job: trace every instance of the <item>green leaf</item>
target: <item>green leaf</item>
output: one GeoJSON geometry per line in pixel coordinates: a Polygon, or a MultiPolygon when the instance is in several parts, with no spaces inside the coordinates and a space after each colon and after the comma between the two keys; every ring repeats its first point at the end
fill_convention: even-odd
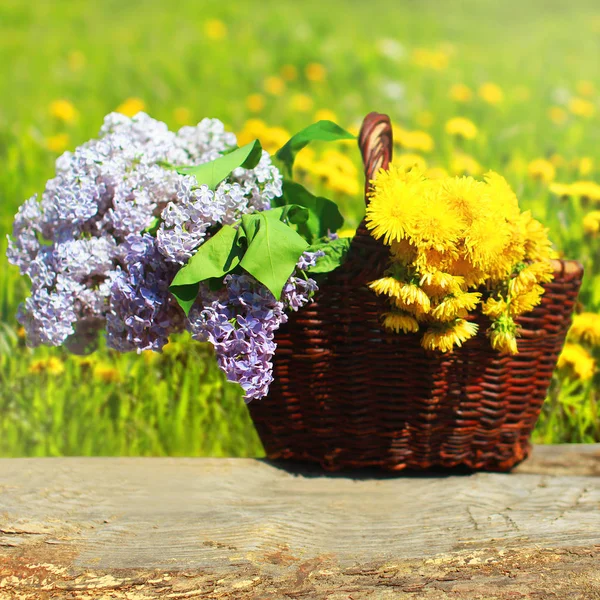
{"type": "Polygon", "coordinates": [[[241,239],[243,235],[230,225],[224,225],[215,235],[202,245],[185,266],[181,268],[175,276],[169,288],[187,315],[197,295],[200,282],[208,279],[221,278],[240,264],[243,251],[241,239]]]}
{"type": "MultiPolygon", "coordinates": [[[[288,225],[282,222],[274,211],[265,211],[248,216],[258,218],[246,221],[252,228],[252,237],[248,239],[248,246],[240,264],[243,268],[271,291],[277,300],[280,299],[283,287],[295,268],[299,258],[309,245],[306,241],[288,225]]],[[[241,223],[244,228],[247,224],[241,223]]]]}
{"type": "Polygon", "coordinates": [[[351,238],[339,238],[328,242],[313,244],[307,250],[311,252],[321,251],[325,252],[325,256],[318,258],[315,266],[308,269],[308,272],[314,274],[331,272],[344,263],[351,242],[351,238]]]}
{"type": "Polygon", "coordinates": [[[335,232],[343,225],[344,219],[336,203],[326,198],[315,196],[300,184],[296,182],[285,179],[283,185],[283,190],[282,201],[287,205],[297,205],[302,206],[308,209],[309,216],[305,224],[300,224],[298,230],[310,243],[325,236],[330,232],[335,232]]]}
{"type": "Polygon", "coordinates": [[[274,155],[283,164],[288,176],[291,176],[294,161],[296,154],[312,141],[334,141],[348,139],[356,139],[356,137],[345,130],[332,121],[326,120],[321,120],[307,127],[296,134],[274,155]]]}
{"type": "Polygon", "coordinates": [[[177,172],[184,175],[193,175],[197,180],[199,185],[207,185],[211,190],[215,190],[218,185],[235,169],[239,167],[250,169],[256,167],[262,155],[262,149],[260,141],[256,140],[248,144],[214,160],[200,165],[189,167],[178,167],[177,172]]]}
{"type": "Polygon", "coordinates": [[[142,234],[147,233],[151,235],[155,235],[161,223],[160,219],[157,217],[153,217],[150,224],[147,228],[142,231],[142,234]]]}

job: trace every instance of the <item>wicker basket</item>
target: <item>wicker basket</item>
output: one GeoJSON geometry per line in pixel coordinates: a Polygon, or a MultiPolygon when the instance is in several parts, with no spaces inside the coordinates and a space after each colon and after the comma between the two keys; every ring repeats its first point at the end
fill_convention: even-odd
{"type": "MultiPolygon", "coordinates": [[[[317,461],[327,470],[362,467],[378,467],[391,470],[465,466],[473,469],[508,470],[528,456],[530,435],[538,418],[559,353],[563,345],[582,278],[582,267],[574,261],[556,261],[555,279],[547,287],[540,306],[517,320],[521,328],[517,356],[503,356],[492,350],[486,336],[480,335],[448,355],[422,349],[418,334],[400,335],[383,331],[380,317],[386,303],[364,284],[382,275],[389,250],[369,235],[363,221],[354,239],[346,263],[330,275],[311,304],[290,316],[289,322],[277,332],[273,382],[268,398],[250,403],[248,408],[269,458],[317,461]]],[[[366,186],[380,167],[388,167],[392,150],[391,126],[388,117],[372,112],[365,120],[358,140],[365,164],[366,186]]],[[[483,316],[479,316],[480,327],[488,326],[483,316]]]]}

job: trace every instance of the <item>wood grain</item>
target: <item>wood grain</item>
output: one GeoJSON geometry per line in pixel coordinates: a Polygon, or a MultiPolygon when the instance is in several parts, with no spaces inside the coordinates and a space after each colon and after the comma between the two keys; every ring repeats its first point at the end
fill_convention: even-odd
{"type": "Polygon", "coordinates": [[[409,598],[418,597],[553,598],[568,570],[572,580],[568,598],[600,598],[600,580],[597,567],[600,550],[600,446],[537,447],[532,457],[511,474],[470,474],[388,475],[370,471],[324,474],[313,467],[246,459],[114,458],[0,459],[0,598],[202,598],[409,598]],[[518,595],[537,579],[538,595],[518,595]]]}

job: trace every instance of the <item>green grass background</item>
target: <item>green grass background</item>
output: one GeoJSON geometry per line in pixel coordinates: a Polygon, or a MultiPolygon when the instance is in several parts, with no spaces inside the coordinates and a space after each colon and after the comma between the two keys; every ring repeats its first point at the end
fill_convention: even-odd
{"type": "MultiPolygon", "coordinates": [[[[593,1],[562,2],[546,0],[392,1],[329,0],[325,2],[179,0],[173,3],[156,0],[42,1],[0,0],[0,233],[3,241],[19,203],[42,188],[53,172],[56,155],[46,148],[49,136],[68,132],[71,148],[96,135],[104,116],[129,97],[140,97],[151,115],[176,128],[174,109],[189,108],[195,122],[206,116],[218,117],[237,132],[251,115],[246,106],[247,95],[263,91],[264,80],[290,63],[301,73],[279,97],[266,94],[266,105],[259,117],[293,131],[311,123],[312,114],[291,110],[290,99],[297,91],[310,95],[317,109],[333,110],[342,126],[356,125],[371,110],[389,113],[395,123],[415,129],[424,110],[434,116],[429,131],[437,142],[429,164],[447,166],[455,144],[443,131],[445,121],[455,115],[468,116],[477,124],[481,135],[462,147],[485,167],[505,173],[525,206],[548,225],[559,250],[586,263],[587,273],[582,299],[587,309],[600,312],[599,241],[584,238],[580,222],[588,207],[577,202],[563,203],[513,165],[559,152],[567,161],[584,156],[599,158],[600,120],[572,117],[559,126],[548,119],[548,108],[564,101],[581,79],[595,82],[600,90],[600,5],[593,1]],[[501,85],[506,98],[497,108],[476,100],[462,107],[449,99],[448,90],[453,83],[464,83],[475,89],[487,80],[501,85]],[[448,67],[440,71],[415,66],[410,55],[415,48],[444,49],[450,54],[448,67]],[[65,125],[49,116],[49,104],[64,97],[73,103],[80,115],[76,123],[65,125]],[[206,39],[205,23],[215,17],[227,25],[227,37],[218,41],[206,39]],[[328,69],[325,82],[309,82],[303,74],[306,65],[316,61],[328,69]],[[384,55],[385,40],[398,42],[396,57],[384,55]],[[73,51],[84,59],[80,69],[72,69],[73,51]]],[[[153,358],[100,351],[96,360],[118,372],[111,383],[94,376],[93,367],[68,357],[59,349],[28,349],[16,335],[15,309],[27,293],[27,283],[4,259],[5,242],[0,240],[0,455],[218,455],[253,456],[263,452],[235,386],[225,385],[208,348],[180,339],[165,356],[153,358]],[[52,356],[62,359],[65,369],[60,375],[29,373],[33,361],[52,356]]],[[[556,381],[536,436],[539,441],[600,441],[597,380],[586,384],[556,381]]],[[[357,224],[363,211],[361,198],[343,200],[349,226],[357,224]]],[[[574,180],[567,166],[557,174],[560,181],[574,180]]]]}

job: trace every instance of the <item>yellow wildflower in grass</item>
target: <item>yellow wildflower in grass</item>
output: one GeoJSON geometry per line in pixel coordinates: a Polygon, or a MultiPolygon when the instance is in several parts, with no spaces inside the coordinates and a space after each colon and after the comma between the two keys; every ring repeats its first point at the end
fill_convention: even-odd
{"type": "Polygon", "coordinates": [[[176,107],[173,111],[173,117],[176,124],[180,126],[190,125],[192,122],[192,113],[189,108],[180,106],[181,107],[176,107]]]}
{"type": "Polygon", "coordinates": [[[580,176],[584,177],[589,175],[593,172],[594,168],[594,159],[591,157],[582,157],[576,161],[576,167],[580,176]]]}
{"type": "Polygon", "coordinates": [[[78,119],[79,115],[78,111],[70,101],[65,99],[54,100],[50,105],[49,110],[51,116],[66,123],[73,123],[78,119]]]}
{"type": "Polygon", "coordinates": [[[399,168],[403,170],[409,170],[414,168],[420,171],[425,171],[427,168],[427,164],[425,159],[421,156],[417,154],[411,153],[401,153],[403,154],[396,155],[393,159],[393,164],[399,168]]]}
{"type": "Polygon", "coordinates": [[[246,121],[243,128],[237,135],[238,143],[241,146],[249,143],[256,139],[259,139],[263,148],[268,152],[272,154],[282,147],[289,139],[290,135],[288,131],[280,127],[268,127],[265,122],[260,119],[253,118],[246,121]]]}
{"type": "Polygon", "coordinates": [[[577,344],[571,343],[566,343],[561,353],[558,358],[557,367],[567,373],[572,377],[585,381],[591,379],[595,372],[596,366],[595,361],[589,352],[583,347],[577,344]]]}
{"type": "Polygon", "coordinates": [[[504,98],[504,94],[501,88],[496,84],[491,82],[487,82],[482,84],[478,90],[478,95],[487,103],[493,105],[497,105],[503,102],[504,98]]]}
{"type": "Polygon", "coordinates": [[[259,93],[254,93],[249,95],[246,99],[246,106],[248,110],[255,113],[259,112],[263,110],[265,106],[265,96],[259,93]]]}
{"type": "Polygon", "coordinates": [[[275,96],[280,96],[285,92],[286,85],[283,79],[277,76],[268,76],[264,81],[263,86],[265,91],[269,94],[275,96]]]}
{"type": "Polygon", "coordinates": [[[326,79],[327,75],[327,70],[323,65],[319,63],[314,62],[308,64],[305,68],[305,75],[308,80],[312,82],[322,82],[326,79]]]}
{"type": "MultiPolygon", "coordinates": [[[[337,123],[337,117],[336,113],[331,110],[327,109],[320,109],[316,111],[314,117],[315,121],[324,120],[329,120],[337,123]]],[[[353,139],[352,142],[356,143],[353,139]]]]}
{"type": "Polygon", "coordinates": [[[427,178],[432,179],[444,179],[449,177],[449,173],[445,168],[441,167],[431,167],[426,170],[425,174],[427,178]]]}
{"type": "Polygon", "coordinates": [[[569,340],[588,344],[595,347],[600,347],[600,314],[588,312],[584,312],[573,317],[573,321],[568,335],[569,340]]]}
{"type": "Polygon", "coordinates": [[[595,92],[595,87],[594,83],[588,80],[582,80],[577,82],[576,89],[577,93],[583,96],[589,97],[594,96],[595,92]]]}
{"type": "Polygon", "coordinates": [[[441,50],[431,50],[423,48],[415,48],[412,53],[411,57],[414,64],[419,67],[435,70],[443,70],[447,68],[449,63],[449,57],[447,53],[441,50]]]}
{"type": "Polygon", "coordinates": [[[565,198],[571,195],[571,184],[566,184],[555,182],[550,185],[549,188],[550,192],[560,197],[565,198]]]}
{"type": "Polygon", "coordinates": [[[28,368],[28,372],[34,374],[48,373],[49,375],[56,376],[60,375],[66,370],[63,361],[57,357],[49,357],[44,359],[38,359],[33,361],[28,368]]]}
{"type": "Polygon", "coordinates": [[[528,166],[528,173],[531,178],[538,180],[544,183],[549,183],[555,179],[556,175],[556,170],[553,164],[547,160],[542,158],[538,158],[530,162],[528,166]]]}
{"type": "Polygon", "coordinates": [[[227,27],[224,22],[218,19],[214,18],[205,21],[204,26],[204,32],[207,38],[214,41],[222,40],[226,38],[228,32],[227,27]]]}
{"type": "Polygon", "coordinates": [[[314,103],[313,99],[309,95],[302,93],[296,93],[291,97],[290,102],[290,108],[295,111],[302,112],[307,112],[313,109],[314,103]]]}
{"type": "Polygon", "coordinates": [[[476,159],[469,155],[461,152],[458,152],[453,155],[449,168],[451,174],[459,176],[462,175],[479,175],[483,172],[483,168],[476,159]]]}
{"type": "Polygon", "coordinates": [[[317,162],[315,158],[316,154],[313,148],[307,146],[300,151],[296,156],[294,163],[294,174],[301,176],[313,172],[314,169],[317,162]]]}
{"type": "Polygon", "coordinates": [[[60,133],[46,138],[46,146],[51,152],[60,153],[64,152],[68,147],[70,142],[70,138],[69,134],[65,133],[60,133]]]}
{"type": "Polygon", "coordinates": [[[595,105],[591,102],[582,98],[578,97],[574,97],[569,100],[568,107],[569,110],[573,115],[585,118],[590,118],[594,116],[596,110],[595,105]]]}
{"type": "Polygon", "coordinates": [[[584,232],[588,235],[596,236],[600,231],[600,211],[599,210],[595,211],[592,211],[584,216],[583,221],[583,226],[584,232]]]}
{"type": "Polygon", "coordinates": [[[593,201],[600,201],[600,185],[593,181],[576,181],[568,186],[568,195],[576,197],[586,198],[593,201]]]}
{"type": "Polygon", "coordinates": [[[135,116],[136,114],[145,110],[146,106],[143,100],[139,98],[135,97],[131,97],[127,99],[116,108],[116,112],[123,114],[126,116],[131,117],[135,116]]]}
{"type": "Polygon", "coordinates": [[[558,106],[553,106],[548,109],[548,116],[552,122],[558,125],[562,125],[567,121],[568,117],[568,113],[562,108],[558,106]]]}
{"type": "Polygon", "coordinates": [[[465,103],[471,101],[473,96],[473,93],[470,88],[466,85],[461,83],[457,83],[452,85],[449,91],[449,98],[456,102],[465,103]]]}
{"type": "Polygon", "coordinates": [[[24,327],[23,326],[19,326],[16,332],[19,339],[25,339],[26,335],[26,331],[24,327]]]}
{"type": "Polygon", "coordinates": [[[121,381],[121,377],[120,373],[116,368],[109,364],[103,363],[99,363],[94,366],[93,372],[93,376],[95,379],[104,383],[117,383],[121,381]]]}
{"type": "Polygon", "coordinates": [[[286,64],[281,67],[280,72],[281,77],[286,81],[295,81],[298,77],[298,71],[295,66],[290,64],[286,64]]]}
{"type": "Polygon", "coordinates": [[[478,328],[477,324],[458,318],[455,322],[449,323],[444,327],[430,327],[423,336],[422,341],[422,346],[428,350],[438,350],[444,353],[452,351],[455,346],[460,346],[466,341],[476,335],[478,328]]]}
{"type": "Polygon", "coordinates": [[[432,151],[434,147],[434,142],[432,137],[426,132],[417,130],[413,131],[409,131],[399,127],[394,127],[393,134],[394,144],[402,148],[424,152],[428,153],[432,151]]]}
{"type": "Polygon", "coordinates": [[[85,55],[80,50],[74,50],[69,53],[67,58],[67,62],[69,69],[73,72],[77,72],[82,70],[85,66],[87,61],[85,55]]]}
{"type": "Polygon", "coordinates": [[[387,329],[399,333],[401,331],[405,333],[416,333],[419,329],[419,325],[417,320],[412,316],[410,314],[398,312],[383,313],[383,326],[387,329]]]}
{"type": "Polygon", "coordinates": [[[445,130],[447,134],[455,136],[462,139],[471,140],[477,138],[478,130],[476,126],[470,119],[463,117],[455,117],[448,120],[445,125],[445,130]]]}

